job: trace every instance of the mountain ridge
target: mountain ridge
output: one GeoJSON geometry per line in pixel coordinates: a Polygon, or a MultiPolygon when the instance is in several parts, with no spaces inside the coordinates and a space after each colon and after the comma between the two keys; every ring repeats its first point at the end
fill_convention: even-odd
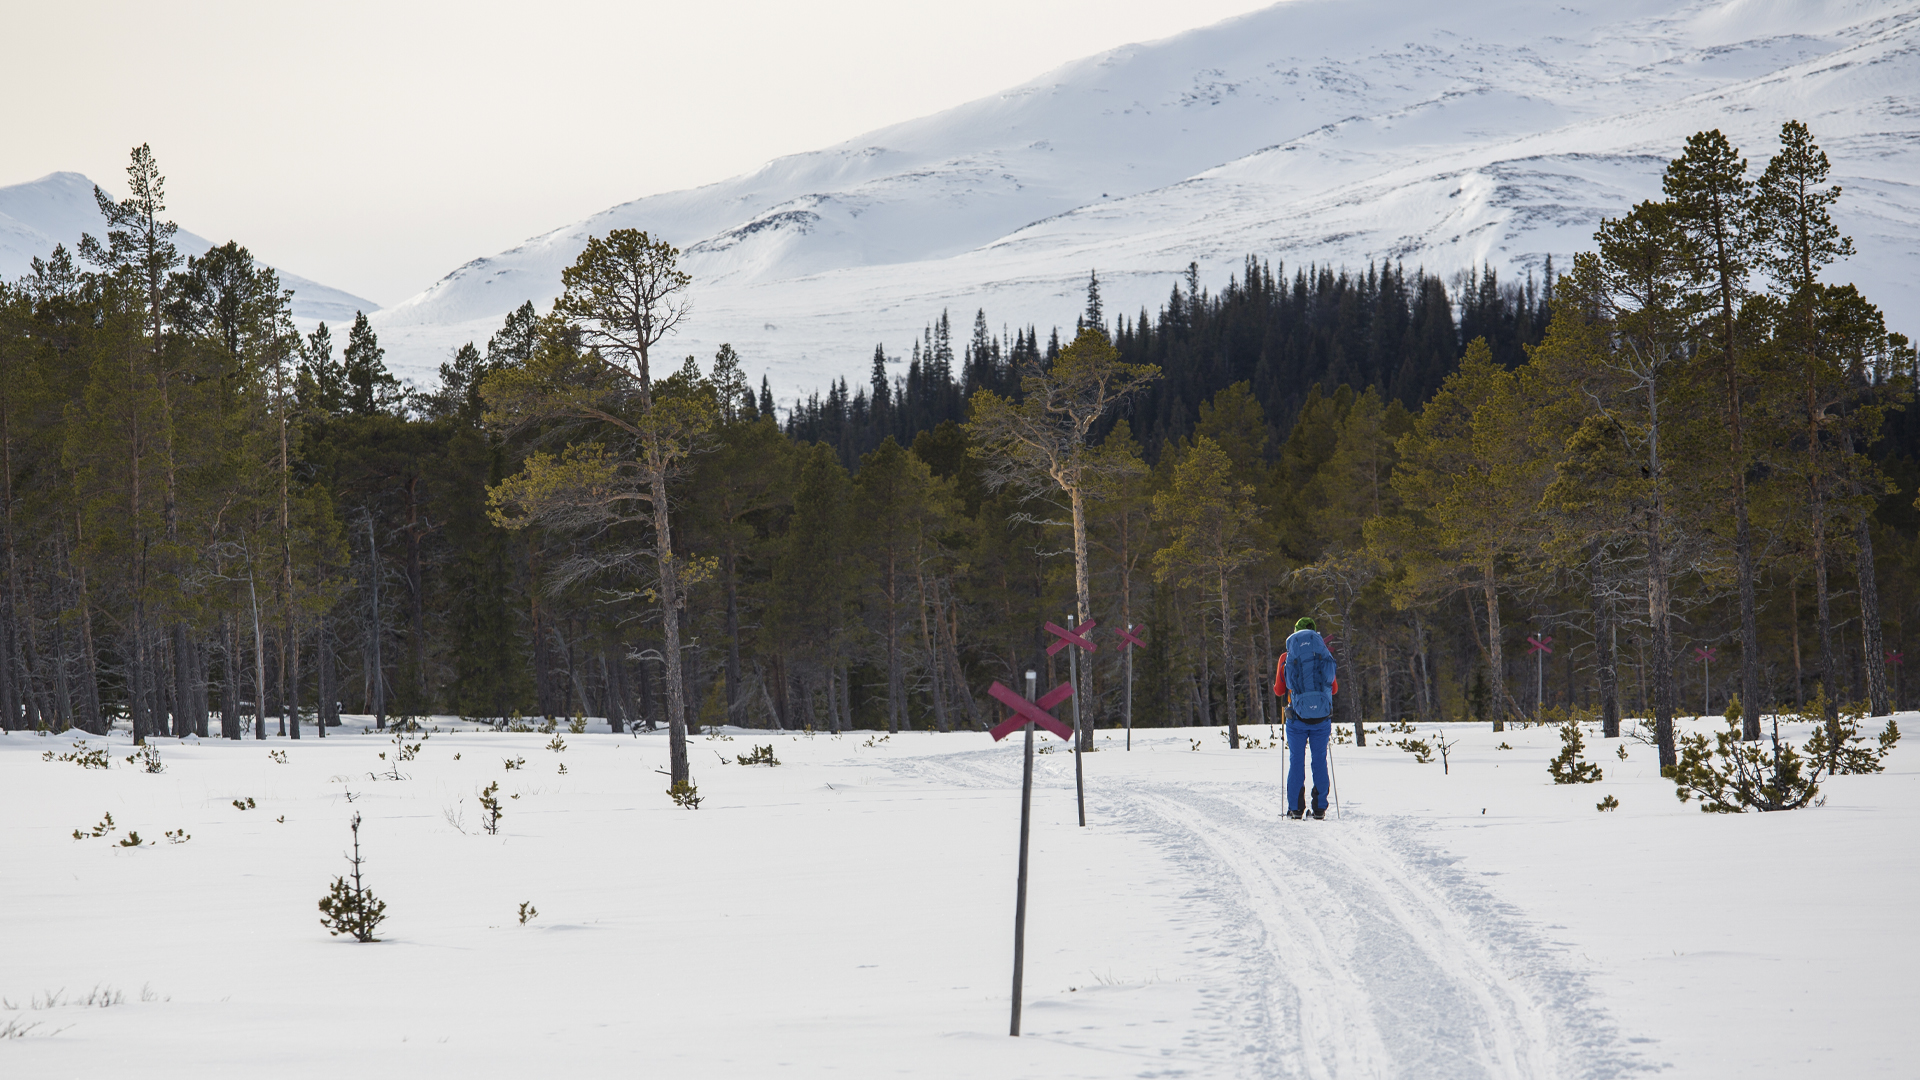
{"type": "Polygon", "coordinates": [[[783,400],[838,376],[864,380],[877,340],[897,354],[942,310],[984,309],[995,327],[1068,325],[1079,311],[1088,272],[1099,270],[1110,312],[1157,306],[1190,262],[1216,287],[1250,254],[1297,266],[1399,261],[1445,275],[1484,265],[1516,277],[1587,248],[1597,222],[1659,193],[1659,172],[1694,130],[1723,128],[1759,170],[1784,119],[1809,122],[1848,192],[1838,216],[1862,253],[1835,273],[1860,279],[1901,330],[1920,329],[1920,189],[1903,177],[1920,175],[1920,0],[1697,0],[1677,6],[1646,0],[1552,8],[1510,0],[1464,11],[1402,0],[1293,0],[1192,31],[1071,61],[1005,91],[769,163],[725,181],[633,199],[457,267],[424,291],[374,316],[395,367],[423,380],[462,341],[484,342],[507,311],[528,300],[544,306],[588,234],[642,228],[683,248],[694,311],[668,350],[706,356],[723,340],[771,376],[783,400]]]}
{"type": "MultiPolygon", "coordinates": [[[[62,170],[26,182],[0,187],[0,280],[11,280],[30,272],[32,258],[46,258],[59,243],[74,251],[83,232],[103,237],[107,226],[93,198],[94,182],[82,173],[62,170]]],[[[293,314],[300,322],[351,322],[356,311],[375,312],[378,304],[276,267],[283,287],[294,292],[293,314]]],[[[174,240],[183,256],[200,256],[216,245],[197,234],[181,228],[174,240]]]]}

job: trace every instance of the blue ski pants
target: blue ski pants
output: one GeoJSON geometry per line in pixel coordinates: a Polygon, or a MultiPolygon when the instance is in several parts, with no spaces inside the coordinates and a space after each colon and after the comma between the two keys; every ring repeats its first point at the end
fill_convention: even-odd
{"type": "Polygon", "coordinates": [[[1290,812],[1298,812],[1302,810],[1305,757],[1310,745],[1312,752],[1313,783],[1318,796],[1312,810],[1325,810],[1331,789],[1328,764],[1329,741],[1332,727],[1331,718],[1309,723],[1297,718],[1289,708],[1284,722],[1289,745],[1289,763],[1286,777],[1290,812]]]}

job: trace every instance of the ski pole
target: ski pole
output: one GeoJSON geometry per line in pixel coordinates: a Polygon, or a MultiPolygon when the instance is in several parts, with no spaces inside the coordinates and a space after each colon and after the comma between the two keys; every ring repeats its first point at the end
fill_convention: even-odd
{"type": "Polygon", "coordinates": [[[1337,773],[1333,752],[1333,743],[1330,738],[1329,743],[1328,760],[1331,784],[1337,821],[1342,819],[1338,794],[1337,773]]]}

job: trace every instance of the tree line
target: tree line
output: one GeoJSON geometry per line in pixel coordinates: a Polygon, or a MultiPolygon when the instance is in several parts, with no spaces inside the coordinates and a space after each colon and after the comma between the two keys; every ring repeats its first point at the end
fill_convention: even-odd
{"type": "Polygon", "coordinates": [[[672,728],[675,782],[686,781],[684,734],[712,724],[828,729],[977,728],[991,719],[984,688],[1032,667],[1065,678],[1040,626],[1070,619],[1144,627],[1132,670],[1107,646],[1084,667],[1081,703],[1089,727],[1115,724],[1130,697],[1135,724],[1272,724],[1273,622],[1314,613],[1343,661],[1342,719],[1522,719],[1549,705],[1652,717],[1666,757],[1675,713],[1742,700],[1753,736],[1761,709],[1809,699],[1816,684],[1884,713],[1902,689],[1897,661],[1916,596],[1913,438],[1903,412],[1914,354],[1856,288],[1822,285],[1819,272],[1851,251],[1831,225],[1825,156],[1791,123],[1757,177],[1718,132],[1695,136],[1667,172],[1665,194],[1609,220],[1564,274],[1508,283],[1482,269],[1443,279],[1396,266],[1284,269],[1253,258],[1217,292],[1192,267],[1157,311],[1109,319],[1095,277],[1071,334],[991,327],[983,311],[962,341],[943,312],[902,358],[876,347],[870,380],[780,407],[728,346],[706,363],[666,355],[688,282],[671,247],[629,230],[593,238],[547,313],[523,305],[486,343],[458,349],[429,391],[400,385],[362,315],[337,354],[329,327],[298,334],[277,278],[235,243],[180,259],[151,151],[134,151],[126,201],[100,196],[108,237],[58,251],[0,292],[0,421],[6,557],[0,600],[0,722],[14,728],[130,722],[136,735],[324,733],[339,715],[604,716],[614,725],[672,728]],[[1690,656],[1718,646],[1711,685],[1690,656]],[[1552,639],[1550,659],[1525,655],[1528,638],[1552,639]]]}

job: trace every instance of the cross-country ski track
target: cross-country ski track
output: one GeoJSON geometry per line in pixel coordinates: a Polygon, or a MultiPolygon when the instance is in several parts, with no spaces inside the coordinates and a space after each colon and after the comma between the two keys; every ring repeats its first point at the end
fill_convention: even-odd
{"type": "MultiPolygon", "coordinates": [[[[1642,1072],[1586,986],[1584,974],[1524,916],[1470,881],[1449,858],[1421,842],[1418,821],[1331,807],[1324,821],[1286,819],[1283,783],[1103,783],[1088,784],[1089,827],[1130,831],[1148,838],[1186,876],[1187,896],[1216,915],[1220,936],[1199,944],[1216,983],[1202,992],[1221,1026],[1188,1040],[1194,1060],[1157,1075],[1203,1074],[1271,1078],[1403,1077],[1430,1080],[1533,1080],[1618,1077],[1642,1072]]],[[[891,764],[904,773],[960,785],[1018,789],[1019,758],[975,752],[891,764]]],[[[1057,750],[1036,762],[1036,798],[1073,798],[1072,756],[1057,750]]]]}

